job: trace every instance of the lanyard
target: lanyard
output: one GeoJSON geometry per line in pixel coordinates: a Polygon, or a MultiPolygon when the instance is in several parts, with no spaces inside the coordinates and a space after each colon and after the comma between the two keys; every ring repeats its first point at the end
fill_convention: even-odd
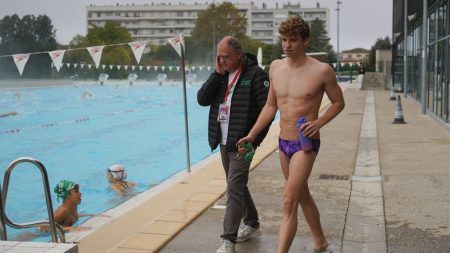
{"type": "Polygon", "coordinates": [[[239,68],[236,73],[231,83],[229,83],[227,88],[226,91],[223,103],[226,103],[228,95],[229,95],[230,91],[235,84],[237,80],[238,79],[241,72],[241,68],[239,68]]]}

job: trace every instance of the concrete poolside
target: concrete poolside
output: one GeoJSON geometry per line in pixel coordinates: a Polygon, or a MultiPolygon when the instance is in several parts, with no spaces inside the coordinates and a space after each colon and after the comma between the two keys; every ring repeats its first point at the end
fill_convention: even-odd
{"type": "MultiPolygon", "coordinates": [[[[428,116],[420,114],[418,105],[407,98],[402,102],[406,125],[391,125],[396,102],[389,101],[389,91],[361,91],[355,86],[344,85],[345,89],[346,108],[340,115],[322,130],[322,146],[309,182],[309,186],[321,212],[322,224],[334,252],[447,252],[450,247],[450,229],[447,223],[450,218],[450,204],[448,196],[450,189],[450,131],[428,116]]],[[[195,167],[191,174],[181,173],[151,191],[138,195],[135,199],[107,212],[111,217],[97,217],[82,225],[94,227],[94,231],[67,235],[68,241],[78,241],[79,252],[127,252],[131,253],[156,252],[168,253],[177,252],[214,252],[220,244],[225,199],[225,178],[219,157],[215,155],[195,167]]],[[[263,236],[257,239],[237,244],[236,252],[274,252],[277,244],[277,237],[281,216],[281,205],[284,180],[279,168],[277,151],[278,127],[274,124],[264,143],[259,149],[252,164],[253,170],[250,175],[249,186],[260,214],[263,236]]],[[[306,224],[299,213],[298,232],[291,248],[291,252],[311,252],[311,236],[306,224]]]]}

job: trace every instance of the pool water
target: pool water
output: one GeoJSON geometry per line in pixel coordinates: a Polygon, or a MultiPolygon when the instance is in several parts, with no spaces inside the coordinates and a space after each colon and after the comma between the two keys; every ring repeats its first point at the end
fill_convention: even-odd
{"type": "MultiPolygon", "coordinates": [[[[178,83],[171,86],[145,85],[133,86],[123,85],[92,85],[10,89],[0,90],[0,114],[15,110],[19,115],[0,119],[0,175],[1,181],[9,163],[18,157],[27,156],[36,158],[46,166],[50,182],[54,209],[60,204],[53,192],[53,188],[60,179],[68,179],[79,183],[82,196],[82,202],[78,209],[79,213],[91,214],[103,212],[148,189],[175,174],[186,169],[186,148],[184,124],[183,91],[182,84],[178,83]],[[128,174],[127,181],[138,183],[134,190],[124,196],[117,196],[110,188],[105,176],[107,167],[115,163],[124,164],[128,174]]],[[[28,222],[47,219],[43,186],[39,170],[30,164],[21,164],[16,167],[11,176],[6,204],[6,213],[14,222],[28,222]]],[[[197,106],[196,95],[200,84],[187,87],[191,165],[210,155],[211,151],[207,142],[207,129],[208,107],[197,106]]],[[[8,229],[8,238],[19,236],[24,230],[8,229]]],[[[50,240],[50,236],[40,236],[37,240],[43,241],[50,240]]]]}

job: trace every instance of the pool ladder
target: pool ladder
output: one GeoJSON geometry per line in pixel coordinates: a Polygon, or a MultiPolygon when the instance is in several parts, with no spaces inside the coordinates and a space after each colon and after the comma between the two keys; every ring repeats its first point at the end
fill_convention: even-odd
{"type": "Polygon", "coordinates": [[[0,234],[1,240],[7,241],[6,225],[18,229],[34,227],[45,226],[46,225],[50,227],[50,232],[52,236],[52,240],[54,243],[58,243],[57,230],[60,237],[60,242],[64,243],[66,242],[63,228],[58,224],[54,221],[53,207],[51,199],[50,190],[47,173],[45,166],[39,161],[33,158],[29,157],[21,157],[10,163],[10,164],[5,172],[3,183],[3,191],[0,185],[0,193],[1,197],[0,206],[0,234]],[[7,217],[5,209],[8,190],[10,177],[12,171],[19,163],[31,163],[35,165],[40,171],[42,176],[47,207],[48,214],[49,220],[44,220],[26,223],[14,223],[7,217]]]}

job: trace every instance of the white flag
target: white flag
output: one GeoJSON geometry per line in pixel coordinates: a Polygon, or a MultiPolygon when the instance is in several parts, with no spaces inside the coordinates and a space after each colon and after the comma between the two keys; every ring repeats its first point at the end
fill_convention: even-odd
{"type": "Polygon", "coordinates": [[[195,71],[196,67],[197,66],[192,66],[191,69],[193,71],[195,71]]]}
{"type": "Polygon", "coordinates": [[[125,64],[124,69],[127,70],[129,66],[127,64],[126,66],[125,64]]]}
{"type": "Polygon", "coordinates": [[[207,66],[207,70],[210,71],[211,70],[211,66],[207,66]]]}
{"type": "Polygon", "coordinates": [[[78,64],[76,63],[73,64],[75,69],[76,67],[77,69],[78,64]]]}
{"type": "Polygon", "coordinates": [[[64,57],[65,50],[56,50],[54,51],[50,51],[49,54],[58,73],[62,65],[63,55],[64,57]]]}
{"type": "Polygon", "coordinates": [[[80,64],[80,67],[83,68],[84,68],[84,65],[86,64],[80,64]]]}
{"type": "Polygon", "coordinates": [[[104,46],[95,46],[91,47],[86,48],[94,61],[96,68],[98,68],[101,59],[102,53],[104,46]]]}
{"type": "Polygon", "coordinates": [[[173,66],[168,66],[170,72],[171,71],[172,71],[173,66]]]}
{"type": "Polygon", "coordinates": [[[122,66],[123,65],[117,65],[117,69],[120,70],[122,66]]]}
{"type": "Polygon", "coordinates": [[[159,66],[154,66],[154,70],[157,71],[158,67],[159,66]]]}
{"type": "Polygon", "coordinates": [[[180,66],[177,66],[176,69],[178,72],[180,70],[180,66]]]}
{"type": "Polygon", "coordinates": [[[165,66],[161,66],[162,71],[166,70],[165,69],[165,66]]]}
{"type": "Polygon", "coordinates": [[[202,71],[203,67],[204,66],[199,66],[199,70],[202,71]]]}
{"type": "Polygon", "coordinates": [[[135,66],[136,65],[132,65],[131,67],[134,72],[135,66]]]}
{"type": "Polygon", "coordinates": [[[90,68],[91,70],[92,65],[90,64],[87,65],[89,70],[90,68]]]}
{"type": "Polygon", "coordinates": [[[128,43],[132,50],[136,60],[138,64],[139,64],[141,57],[145,48],[146,44],[144,41],[138,41],[136,42],[132,42],[128,43]]]}
{"type": "Polygon", "coordinates": [[[180,35],[175,37],[169,38],[168,37],[168,41],[173,47],[180,56],[181,58],[181,45],[183,45],[183,49],[185,48],[184,41],[182,36],[180,33],[180,35]]]}
{"type": "Polygon", "coordinates": [[[149,71],[151,67],[149,66],[146,67],[147,71],[149,71]]]}
{"type": "Polygon", "coordinates": [[[114,69],[113,68],[113,65],[109,65],[110,70],[114,69]]]}
{"type": "Polygon", "coordinates": [[[139,70],[142,71],[143,67],[144,66],[139,66],[139,70]]]}
{"type": "Polygon", "coordinates": [[[70,68],[71,64],[70,63],[66,63],[67,68],[70,68]]]}
{"type": "Polygon", "coordinates": [[[16,54],[11,56],[13,57],[13,58],[17,68],[18,68],[20,75],[22,76],[23,71],[26,63],[27,63],[30,54],[16,54]]]}

